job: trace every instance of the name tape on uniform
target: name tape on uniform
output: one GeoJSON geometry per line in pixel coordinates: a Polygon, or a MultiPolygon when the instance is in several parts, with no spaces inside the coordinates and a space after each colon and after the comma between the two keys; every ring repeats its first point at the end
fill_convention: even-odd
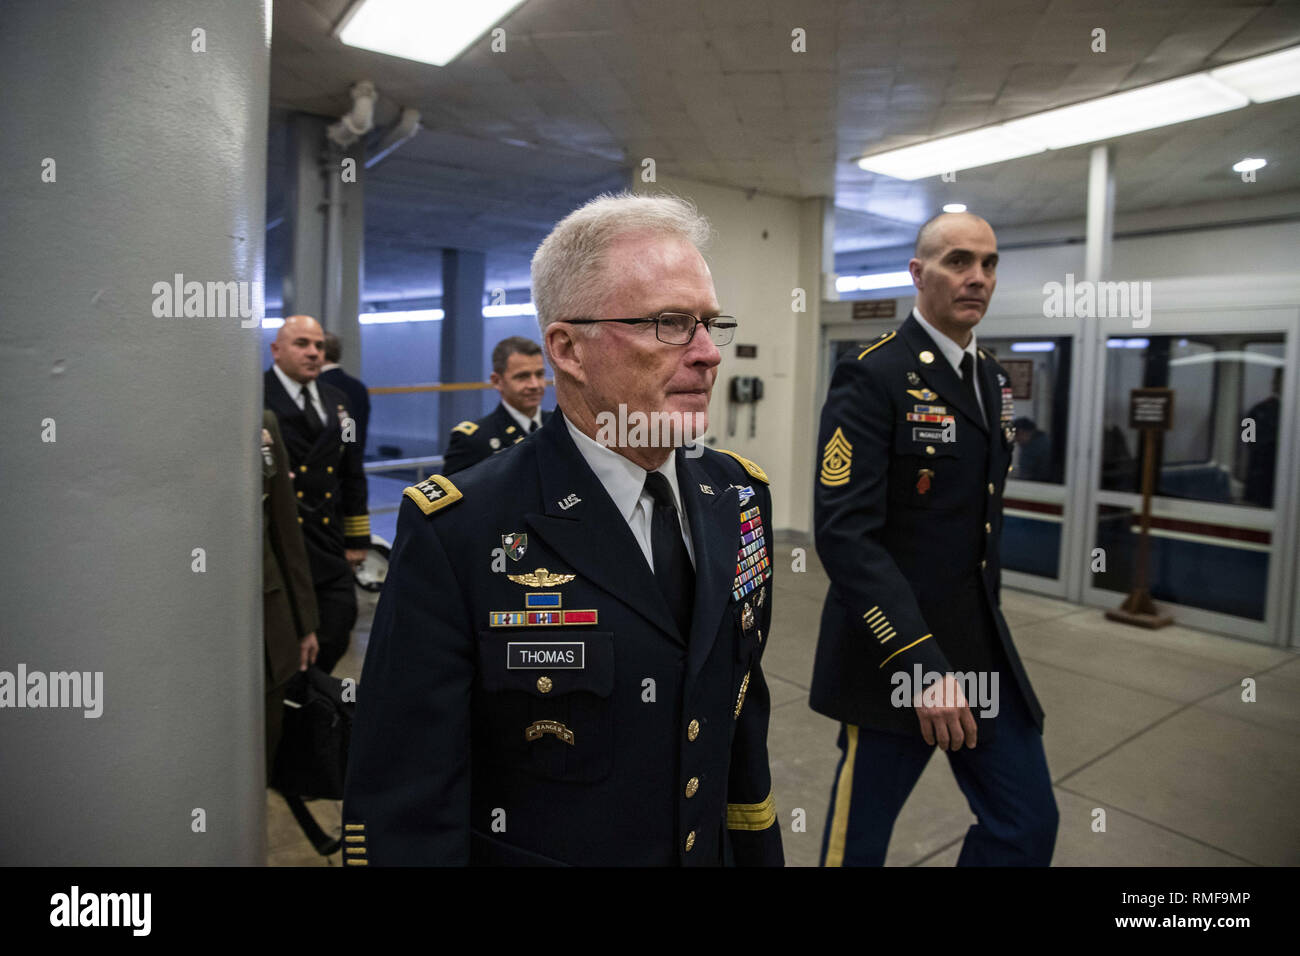
{"type": "Polygon", "coordinates": [[[585,642],[508,642],[507,647],[507,669],[585,669],[585,642]]]}

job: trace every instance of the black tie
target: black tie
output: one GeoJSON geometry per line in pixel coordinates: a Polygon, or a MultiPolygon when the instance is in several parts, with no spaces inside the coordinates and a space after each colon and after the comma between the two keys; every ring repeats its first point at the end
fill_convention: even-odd
{"type": "Polygon", "coordinates": [[[964,352],[960,364],[964,385],[968,396],[976,409],[981,409],[977,395],[977,388],[974,356],[968,352],[964,352]]]}
{"type": "Polygon", "coordinates": [[[530,421],[528,432],[530,434],[537,430],[538,426],[536,419],[530,421]]]}
{"type": "Polygon", "coordinates": [[[644,489],[654,500],[651,528],[651,541],[655,577],[678,625],[681,635],[689,641],[691,619],[694,603],[694,573],[681,531],[677,513],[668,479],[661,472],[648,472],[644,489]]]}
{"type": "Polygon", "coordinates": [[[303,410],[308,424],[309,430],[313,436],[317,434],[323,429],[324,425],[315,409],[310,393],[306,385],[302,387],[301,395],[303,400],[303,410]]]}

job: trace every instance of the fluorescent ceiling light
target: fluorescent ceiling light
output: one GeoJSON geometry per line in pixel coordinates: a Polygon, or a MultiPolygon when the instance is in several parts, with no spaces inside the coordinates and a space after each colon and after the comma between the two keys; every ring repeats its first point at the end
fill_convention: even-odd
{"type": "Polygon", "coordinates": [[[1145,338],[1109,338],[1106,343],[1108,348],[1146,349],[1149,345],[1149,340],[1145,338]]]}
{"type": "Polygon", "coordinates": [[[976,167],[1043,152],[1047,147],[995,126],[943,138],[859,159],[857,165],[866,170],[909,181],[957,170],[976,167]]]}
{"type": "Polygon", "coordinates": [[[856,161],[862,169],[909,181],[951,171],[972,168],[1046,151],[1106,140],[1241,108],[1250,104],[1300,94],[1300,46],[1211,70],[1047,111],[1000,124],[863,157],[856,161]]]}
{"type": "Polygon", "coordinates": [[[1014,352],[1047,352],[1054,351],[1055,347],[1055,342],[1016,342],[1011,344],[1010,349],[1014,352]]]}
{"type": "Polygon", "coordinates": [[[1275,53],[1253,58],[1209,71],[1211,77],[1249,96],[1252,101],[1260,103],[1300,94],[1300,46],[1275,53]]]}
{"type": "Polygon", "coordinates": [[[867,291],[904,287],[913,285],[909,270],[856,276],[837,276],[836,281],[836,292],[867,291]]]}
{"type": "Polygon", "coordinates": [[[1249,105],[1249,97],[1204,74],[1196,74],[1048,111],[1003,124],[1003,129],[1029,140],[1042,143],[1049,149],[1060,149],[1091,142],[1116,138],[1151,129],[1217,114],[1249,105]]]}
{"type": "Polygon", "coordinates": [[[944,213],[961,213],[967,211],[967,205],[960,203],[952,203],[946,204],[942,207],[944,213]]]}
{"type": "Polygon", "coordinates": [[[440,320],[445,316],[442,309],[381,312],[363,313],[358,318],[359,324],[392,324],[440,320]]]}
{"type": "Polygon", "coordinates": [[[1262,168],[1267,165],[1267,160],[1260,158],[1246,158],[1233,165],[1232,170],[1237,173],[1252,171],[1262,168]]]}
{"type": "Polygon", "coordinates": [[[536,316],[536,306],[531,302],[517,304],[487,305],[483,307],[483,317],[503,317],[536,316]]]}
{"type": "Polygon", "coordinates": [[[520,0],[380,0],[358,0],[336,30],[336,35],[346,45],[442,67],[456,58],[476,40],[521,4],[520,0]]]}

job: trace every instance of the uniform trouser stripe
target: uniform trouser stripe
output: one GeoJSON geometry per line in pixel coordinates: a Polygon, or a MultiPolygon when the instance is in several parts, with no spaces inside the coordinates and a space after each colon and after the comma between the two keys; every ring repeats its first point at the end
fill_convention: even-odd
{"type": "Polygon", "coordinates": [[[845,727],[847,737],[845,753],[840,766],[834,791],[831,824],[824,866],[831,867],[841,867],[843,862],[849,819],[858,735],[858,727],[847,723],[845,727]]]}

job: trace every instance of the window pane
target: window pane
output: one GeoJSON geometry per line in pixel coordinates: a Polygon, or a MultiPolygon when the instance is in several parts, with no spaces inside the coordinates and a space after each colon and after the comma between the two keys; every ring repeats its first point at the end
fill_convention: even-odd
{"type": "Polygon", "coordinates": [[[1103,490],[1140,491],[1141,434],[1128,426],[1130,390],[1140,387],[1169,387],[1174,390],[1173,429],[1155,433],[1154,445],[1158,464],[1156,495],[1196,500],[1272,507],[1276,462],[1283,341],[1279,334],[1116,337],[1107,340],[1101,483],[1103,490]]]}
{"type": "MultiPolygon", "coordinates": [[[[1013,479],[1059,484],[1063,481],[1068,442],[1071,339],[1067,337],[1005,338],[980,338],[979,347],[994,357],[1007,371],[1013,391],[1016,434],[1011,475],[1013,479]]],[[[993,396],[993,402],[1000,402],[1000,396],[993,396]]]]}

